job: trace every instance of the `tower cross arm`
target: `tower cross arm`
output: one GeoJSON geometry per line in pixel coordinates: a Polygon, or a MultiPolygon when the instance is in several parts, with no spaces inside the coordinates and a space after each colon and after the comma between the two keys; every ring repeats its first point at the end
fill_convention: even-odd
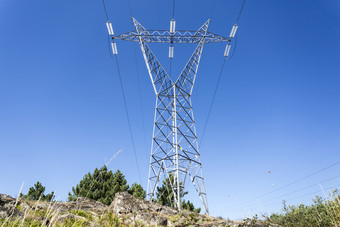
{"type": "Polygon", "coordinates": [[[228,38],[209,32],[205,34],[201,32],[188,30],[178,30],[171,34],[170,31],[164,30],[147,30],[147,34],[146,32],[139,34],[135,31],[128,32],[112,37],[115,39],[129,41],[139,42],[139,36],[146,42],[157,43],[199,43],[204,36],[205,38],[205,43],[228,42],[229,40],[228,38]]]}

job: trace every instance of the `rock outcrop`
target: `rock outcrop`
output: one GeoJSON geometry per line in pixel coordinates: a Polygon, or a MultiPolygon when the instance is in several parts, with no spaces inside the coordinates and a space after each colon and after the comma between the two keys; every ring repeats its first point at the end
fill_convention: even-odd
{"type": "Polygon", "coordinates": [[[114,199],[109,207],[99,202],[85,198],[78,198],[76,201],[66,202],[19,201],[8,195],[0,194],[0,227],[3,222],[17,222],[19,220],[27,225],[32,225],[32,221],[48,226],[54,226],[60,224],[63,226],[96,226],[94,227],[108,226],[186,226],[190,225],[195,226],[236,226],[240,223],[217,218],[184,210],[179,211],[175,209],[148,201],[138,199],[126,192],[120,192],[116,194],[114,199]]]}
{"type": "Polygon", "coordinates": [[[168,217],[172,215],[178,214],[178,211],[169,207],[164,206],[144,200],[140,200],[126,192],[121,192],[116,194],[114,199],[110,207],[113,211],[116,214],[120,217],[127,217],[127,221],[131,223],[136,222],[140,222],[147,225],[156,225],[167,226],[169,221],[168,217]]]}
{"type": "Polygon", "coordinates": [[[177,211],[179,210],[169,207],[160,205],[149,201],[143,200],[138,199],[126,192],[120,192],[115,195],[115,197],[110,207],[110,208],[114,213],[120,217],[124,217],[129,224],[138,223],[143,224],[147,226],[172,226],[193,225],[200,226],[198,225],[211,226],[237,226],[235,222],[225,220],[212,217],[207,215],[201,214],[196,213],[185,210],[177,211]]]}
{"type": "Polygon", "coordinates": [[[82,197],[78,197],[76,201],[64,202],[57,203],[55,204],[55,208],[59,209],[62,213],[63,212],[71,210],[80,210],[89,211],[94,213],[98,213],[98,214],[104,211],[109,207],[97,201],[82,197]]]}
{"type": "Polygon", "coordinates": [[[4,194],[0,194],[0,219],[10,217],[15,217],[20,216],[22,215],[20,211],[17,209],[16,205],[21,203],[17,203],[15,199],[8,195],[4,194]]]}

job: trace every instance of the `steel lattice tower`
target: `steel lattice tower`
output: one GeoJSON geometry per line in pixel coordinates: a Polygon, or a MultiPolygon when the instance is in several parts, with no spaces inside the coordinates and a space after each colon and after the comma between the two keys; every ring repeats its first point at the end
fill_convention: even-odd
{"type": "Polygon", "coordinates": [[[158,183],[165,177],[169,177],[172,190],[174,193],[174,203],[177,208],[181,208],[181,196],[180,191],[184,188],[187,177],[190,178],[207,213],[209,213],[198,143],[191,99],[193,89],[203,48],[205,43],[224,42],[230,42],[230,39],[215,34],[208,31],[210,19],[205,22],[199,29],[194,31],[190,30],[186,31],[183,30],[175,31],[174,24],[170,31],[164,30],[146,30],[136,19],[132,18],[133,23],[135,27],[135,31],[128,32],[117,36],[112,36],[113,41],[112,43],[113,51],[117,53],[116,46],[114,40],[116,39],[139,42],[140,46],[145,62],[156,96],[156,102],[150,163],[147,192],[147,196],[150,201],[153,198],[157,189],[158,183]],[[174,81],[172,80],[147,44],[148,42],[159,43],[170,43],[169,56],[171,59],[173,55],[173,43],[197,43],[197,46],[178,78],[174,81]]]}

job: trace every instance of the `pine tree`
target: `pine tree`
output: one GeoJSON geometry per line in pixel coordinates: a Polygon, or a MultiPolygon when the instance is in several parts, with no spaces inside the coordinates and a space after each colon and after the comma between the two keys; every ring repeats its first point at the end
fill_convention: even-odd
{"type": "Polygon", "coordinates": [[[184,209],[191,211],[193,211],[197,213],[200,213],[201,212],[201,208],[199,207],[200,208],[195,208],[193,204],[193,203],[188,200],[188,201],[183,200],[181,204],[181,208],[184,209]]]}
{"type": "Polygon", "coordinates": [[[145,199],[146,195],[146,192],[140,184],[134,183],[131,187],[128,192],[135,197],[139,199],[145,199]]]}
{"type": "Polygon", "coordinates": [[[74,200],[78,197],[84,197],[92,199],[100,202],[109,206],[112,202],[114,197],[117,192],[127,191],[129,187],[126,180],[124,175],[118,170],[114,173],[110,170],[108,170],[105,164],[100,170],[96,168],[92,175],[90,172],[84,176],[82,180],[75,186],[77,187],[72,187],[73,194],[69,193],[69,201],[74,200]]]}
{"type": "MultiPolygon", "coordinates": [[[[165,178],[161,187],[157,187],[156,196],[156,202],[162,205],[164,205],[175,208],[174,199],[174,192],[173,192],[171,187],[171,183],[174,184],[175,182],[175,177],[171,174],[170,173],[169,177],[165,178]]],[[[200,213],[201,209],[202,208],[195,208],[193,204],[189,201],[182,200],[181,204],[181,208],[200,213]]],[[[189,192],[184,192],[183,187],[184,189],[182,182],[180,182],[180,197],[183,198],[189,192]]],[[[177,193],[176,189],[175,193],[177,193]]]]}
{"type": "Polygon", "coordinates": [[[45,195],[44,192],[45,192],[45,188],[38,180],[36,184],[34,184],[34,187],[30,187],[28,192],[27,195],[20,194],[20,198],[21,197],[24,199],[33,200],[50,201],[51,201],[55,198],[53,190],[50,194],[45,195]]]}

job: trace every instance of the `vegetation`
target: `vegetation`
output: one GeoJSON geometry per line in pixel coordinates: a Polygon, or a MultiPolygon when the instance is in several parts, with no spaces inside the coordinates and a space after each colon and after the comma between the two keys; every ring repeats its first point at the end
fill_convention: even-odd
{"type": "MultiPolygon", "coordinates": [[[[87,208],[82,211],[82,200],[77,203],[70,203],[66,205],[62,202],[53,201],[54,197],[54,192],[45,195],[45,187],[38,181],[34,186],[29,189],[27,195],[23,195],[14,203],[10,202],[6,209],[0,215],[0,227],[18,226],[31,226],[35,227],[46,226],[74,226],[72,227],[99,226],[109,227],[114,226],[146,226],[143,219],[135,212],[117,216],[112,209],[102,208],[102,206],[96,207],[97,203],[93,203],[93,206],[86,203],[87,208]],[[24,197],[25,201],[19,201],[24,197]]],[[[105,166],[99,169],[96,168],[93,173],[86,174],[80,182],[72,190],[73,194],[69,193],[69,200],[75,200],[79,197],[84,197],[99,201],[104,204],[110,205],[116,193],[126,191],[139,199],[145,199],[146,193],[141,184],[133,183],[130,188],[124,175],[118,170],[114,173],[105,166]]],[[[199,216],[200,208],[196,209],[190,201],[182,200],[182,210],[179,214],[172,217],[163,213],[158,214],[154,211],[144,220],[150,222],[155,215],[159,215],[161,219],[168,218],[176,225],[185,226],[195,226],[211,220],[199,216]],[[184,209],[197,212],[197,213],[185,211],[184,209]]],[[[165,179],[162,186],[157,189],[157,201],[163,205],[174,206],[173,201],[174,195],[170,186],[170,182],[176,179],[172,176],[169,178],[165,179]]],[[[182,197],[188,193],[181,190],[180,192],[182,197]]]]}
{"type": "Polygon", "coordinates": [[[33,200],[50,201],[52,201],[53,200],[55,196],[53,191],[50,193],[46,195],[44,194],[45,190],[45,187],[38,181],[35,185],[34,183],[34,187],[30,187],[28,193],[25,195],[21,193],[20,192],[20,196],[22,199],[33,200]]]}
{"type": "Polygon", "coordinates": [[[134,183],[128,191],[130,194],[139,199],[145,199],[146,195],[146,193],[142,186],[140,184],[134,183]]]}
{"type": "MultiPolygon", "coordinates": [[[[124,218],[118,218],[113,212],[108,210],[100,214],[93,214],[89,211],[77,210],[71,210],[67,212],[75,215],[64,218],[59,218],[68,214],[66,213],[54,213],[51,215],[48,214],[49,212],[45,210],[39,210],[44,212],[35,212],[33,208],[30,208],[28,211],[27,209],[24,217],[17,217],[9,219],[7,218],[0,219],[0,227],[20,227],[29,226],[33,227],[54,226],[59,227],[70,226],[74,227],[97,226],[109,227],[118,226],[131,226],[126,223],[124,218]]],[[[140,225],[133,225],[136,226],[142,226],[140,225]]]]}
{"type": "MultiPolygon", "coordinates": [[[[174,192],[171,187],[171,182],[175,182],[175,178],[173,175],[169,175],[169,177],[165,178],[161,187],[157,187],[156,196],[156,201],[157,203],[175,208],[176,207],[174,203],[174,196],[177,191],[174,192]]],[[[193,204],[189,200],[187,201],[183,200],[181,204],[181,208],[200,213],[201,209],[202,208],[195,208],[193,204]]],[[[184,192],[182,185],[182,182],[180,182],[180,197],[183,198],[189,192],[184,192]]]]}
{"type": "MultiPolygon", "coordinates": [[[[26,195],[20,194],[20,199],[25,199],[24,203],[17,203],[12,206],[21,212],[22,216],[0,218],[0,227],[19,226],[88,226],[97,224],[100,226],[129,226],[131,223],[124,222],[130,216],[119,217],[114,214],[112,210],[105,210],[95,213],[93,211],[75,210],[70,210],[61,212],[54,207],[59,203],[54,201],[54,192],[45,195],[45,188],[39,181],[31,187],[26,195]],[[46,204],[41,206],[38,204],[46,204]]],[[[302,204],[288,206],[284,200],[283,203],[282,212],[260,217],[257,215],[251,218],[244,219],[240,226],[269,226],[302,227],[309,227],[320,226],[325,227],[340,226],[340,190],[333,190],[324,198],[317,196],[311,205],[306,205],[302,204]]],[[[138,199],[145,199],[146,193],[142,186],[134,182],[130,188],[124,175],[118,170],[114,173],[105,166],[99,169],[96,168],[93,173],[86,174],[76,187],[72,188],[73,194],[69,193],[69,200],[74,200],[78,197],[85,197],[110,205],[114,197],[117,192],[127,191],[138,199]]],[[[182,226],[194,226],[208,223],[211,221],[208,217],[203,219],[198,215],[200,208],[195,208],[193,204],[189,201],[182,200],[182,208],[197,213],[189,213],[184,210],[178,214],[169,217],[170,222],[182,226]]],[[[175,177],[172,175],[164,179],[161,186],[157,188],[155,202],[165,206],[175,207],[174,200],[174,193],[171,187],[171,182],[175,182],[175,177]]],[[[133,219],[133,226],[143,226],[143,223],[133,219]]],[[[182,198],[189,193],[180,188],[180,194],[182,198]]]]}
{"type": "Polygon", "coordinates": [[[326,199],[318,196],[314,199],[312,204],[307,206],[307,205],[302,204],[295,206],[288,206],[284,200],[283,203],[282,213],[275,213],[268,216],[264,216],[262,220],[256,215],[252,218],[245,219],[242,226],[255,226],[260,223],[266,226],[274,226],[297,227],[305,227],[324,226],[322,227],[339,226],[340,224],[340,195],[338,190],[334,190],[328,195],[326,199]]]}
{"type": "Polygon", "coordinates": [[[112,202],[116,193],[118,192],[127,191],[131,194],[140,199],[144,199],[146,194],[145,190],[143,189],[141,185],[134,183],[130,189],[126,179],[124,175],[118,170],[114,173],[110,170],[108,170],[106,165],[99,169],[96,168],[93,173],[86,174],[76,187],[72,187],[73,194],[69,193],[68,201],[72,201],[79,197],[84,197],[92,199],[100,202],[109,206],[112,202]]]}

